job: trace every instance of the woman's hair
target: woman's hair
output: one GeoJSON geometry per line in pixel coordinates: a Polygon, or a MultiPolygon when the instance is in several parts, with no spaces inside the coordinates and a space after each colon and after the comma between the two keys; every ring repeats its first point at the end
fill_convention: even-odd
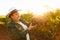
{"type": "Polygon", "coordinates": [[[14,15],[13,14],[18,12],[18,10],[16,9],[12,10],[8,15],[9,18],[12,16],[10,15],[14,15]]]}

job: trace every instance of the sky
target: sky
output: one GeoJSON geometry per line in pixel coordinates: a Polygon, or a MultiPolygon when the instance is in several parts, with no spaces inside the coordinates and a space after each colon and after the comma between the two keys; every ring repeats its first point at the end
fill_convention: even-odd
{"type": "Polygon", "coordinates": [[[56,8],[60,8],[60,4],[59,6],[60,2],[60,0],[0,0],[0,15],[7,15],[8,13],[14,9],[16,9],[20,10],[20,14],[25,13],[29,10],[29,11],[34,12],[34,13],[40,15],[38,14],[43,14],[45,12],[56,9],[56,8]]]}

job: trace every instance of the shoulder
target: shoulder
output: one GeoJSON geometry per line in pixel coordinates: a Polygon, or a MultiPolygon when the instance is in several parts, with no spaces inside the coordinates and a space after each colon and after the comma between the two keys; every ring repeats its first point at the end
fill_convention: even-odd
{"type": "Polygon", "coordinates": [[[11,27],[14,26],[15,23],[11,21],[7,23],[7,27],[11,27]]]}
{"type": "Polygon", "coordinates": [[[21,18],[20,21],[24,24],[28,26],[30,25],[30,23],[26,21],[26,20],[21,18]]]}
{"type": "Polygon", "coordinates": [[[10,21],[10,22],[7,23],[7,25],[11,25],[14,24],[14,23],[10,21]]]}

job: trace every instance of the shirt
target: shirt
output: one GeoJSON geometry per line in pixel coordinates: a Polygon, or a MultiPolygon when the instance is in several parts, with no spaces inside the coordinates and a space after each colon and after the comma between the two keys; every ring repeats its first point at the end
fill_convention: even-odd
{"type": "MultiPolygon", "coordinates": [[[[27,30],[28,28],[26,25],[21,22],[16,22],[19,24],[23,27],[24,30],[27,30]]],[[[26,39],[29,40],[30,40],[30,37],[28,32],[26,35],[26,39]]]]}

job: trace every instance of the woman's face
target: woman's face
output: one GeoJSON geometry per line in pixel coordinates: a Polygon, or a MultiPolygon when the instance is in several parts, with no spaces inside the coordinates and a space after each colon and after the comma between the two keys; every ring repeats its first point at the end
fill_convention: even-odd
{"type": "Polygon", "coordinates": [[[11,14],[11,19],[14,21],[18,22],[20,18],[19,15],[19,13],[17,12],[15,13],[12,15],[11,14]]]}

